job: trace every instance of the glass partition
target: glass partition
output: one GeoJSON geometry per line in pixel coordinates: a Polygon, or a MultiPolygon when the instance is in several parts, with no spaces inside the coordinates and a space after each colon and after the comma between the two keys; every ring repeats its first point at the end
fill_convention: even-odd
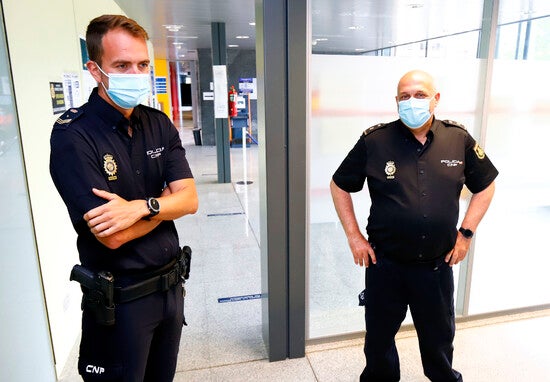
{"type": "Polygon", "coordinates": [[[37,255],[26,181],[12,82],[3,18],[3,10],[0,2],[0,198],[3,202],[0,223],[0,267],[3,271],[0,281],[0,295],[1,317],[0,336],[2,343],[0,350],[0,357],[2,364],[0,371],[0,380],[50,380],[54,379],[53,357],[37,255]],[[32,367],[20,367],[25,363],[32,359],[32,367]]]}
{"type": "Polygon", "coordinates": [[[469,314],[484,313],[546,304],[550,304],[550,290],[547,279],[547,270],[550,265],[546,240],[550,223],[550,172],[544,170],[550,136],[550,105],[547,92],[550,87],[548,68],[550,64],[550,6],[549,2],[534,1],[531,8],[521,8],[522,12],[516,14],[510,13],[517,1],[501,0],[502,9],[499,15],[499,35],[496,58],[493,64],[486,141],[486,150],[500,170],[495,197],[488,214],[478,232],[470,295],[469,314]]]}

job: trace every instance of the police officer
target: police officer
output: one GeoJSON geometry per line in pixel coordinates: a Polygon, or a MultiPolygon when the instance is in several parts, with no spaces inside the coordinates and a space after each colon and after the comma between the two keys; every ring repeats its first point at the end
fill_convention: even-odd
{"type": "Polygon", "coordinates": [[[498,172],[481,148],[462,126],[454,122],[435,120],[434,110],[440,99],[432,77],[426,72],[415,70],[405,74],[398,83],[396,100],[400,120],[374,126],[365,131],[334,174],[330,186],[333,200],[356,264],[367,267],[366,274],[365,313],[366,329],[365,346],[366,366],[361,376],[361,381],[398,381],[400,377],[399,360],[395,343],[395,337],[409,306],[418,336],[424,374],[432,381],[462,381],[462,375],[452,368],[453,340],[455,331],[452,266],[463,260],[467,253],[473,236],[492,199],[495,187],[494,182],[498,172]],[[368,241],[361,233],[354,212],[350,193],[360,191],[366,181],[372,202],[367,228],[368,241]],[[464,184],[473,194],[459,231],[457,233],[460,194],[464,184]]]}
{"type": "Polygon", "coordinates": [[[92,274],[107,274],[114,279],[114,316],[102,320],[112,306],[102,310],[104,292],[84,288],[82,331],[78,369],[85,381],[101,380],[118,381],[173,381],[183,322],[183,288],[176,258],[180,252],[178,235],[172,220],[197,211],[198,201],[194,181],[177,130],[164,113],[140,104],[150,93],[150,62],[146,42],[148,36],[145,30],[133,20],[119,15],[103,15],[91,21],[87,29],[86,40],[90,60],[85,65],[98,84],[86,104],[79,108],[69,110],[56,121],[51,136],[50,172],[53,180],[68,209],[71,220],[78,235],[77,246],[82,266],[92,274]]]}

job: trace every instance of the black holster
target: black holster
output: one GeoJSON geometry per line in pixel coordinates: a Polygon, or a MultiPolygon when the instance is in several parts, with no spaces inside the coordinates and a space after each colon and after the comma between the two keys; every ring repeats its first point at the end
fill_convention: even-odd
{"type": "Polygon", "coordinates": [[[102,271],[95,273],[79,265],[75,265],[71,271],[70,280],[74,280],[80,283],[83,294],[82,304],[81,308],[91,313],[95,319],[96,323],[107,326],[115,324],[115,307],[113,294],[114,292],[114,278],[110,272],[102,271]]]}

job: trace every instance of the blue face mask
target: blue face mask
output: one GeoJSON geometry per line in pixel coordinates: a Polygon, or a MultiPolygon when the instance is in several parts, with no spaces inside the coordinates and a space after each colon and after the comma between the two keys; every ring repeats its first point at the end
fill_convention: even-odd
{"type": "Polygon", "coordinates": [[[419,128],[425,124],[432,115],[430,112],[430,103],[433,98],[429,98],[419,99],[412,97],[407,100],[401,101],[398,102],[399,116],[403,123],[411,129],[415,129],[419,128]]]}
{"type": "Polygon", "coordinates": [[[124,109],[132,109],[144,101],[150,92],[150,79],[149,74],[117,74],[113,73],[109,74],[105,73],[98,65],[99,70],[106,76],[109,78],[109,88],[107,89],[103,83],[101,83],[110,98],[115,104],[124,109]]]}

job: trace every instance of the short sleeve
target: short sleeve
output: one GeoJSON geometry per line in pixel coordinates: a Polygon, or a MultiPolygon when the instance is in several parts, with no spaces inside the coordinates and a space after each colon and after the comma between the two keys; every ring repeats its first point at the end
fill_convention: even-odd
{"type": "Polygon", "coordinates": [[[479,144],[470,136],[466,139],[469,139],[466,146],[466,154],[465,183],[468,189],[474,194],[482,191],[490,185],[494,181],[498,174],[498,171],[479,144]]]}
{"type": "Polygon", "coordinates": [[[366,160],[367,156],[366,149],[366,145],[364,139],[364,135],[362,135],[355,145],[337,169],[332,178],[334,182],[338,187],[347,192],[357,192],[363,189],[366,177],[366,160]]]}

